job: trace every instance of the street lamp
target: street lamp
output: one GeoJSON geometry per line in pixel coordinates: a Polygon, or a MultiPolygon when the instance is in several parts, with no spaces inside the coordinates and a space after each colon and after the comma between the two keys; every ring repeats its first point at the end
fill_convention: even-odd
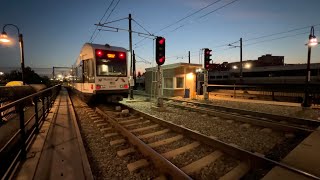
{"type": "Polygon", "coordinates": [[[310,63],[311,51],[311,47],[316,46],[318,43],[316,36],[314,34],[314,28],[312,25],[310,32],[308,46],[308,58],[307,63],[306,76],[305,87],[305,91],[304,100],[302,104],[303,107],[310,107],[311,105],[311,100],[309,96],[309,91],[310,75],[311,75],[310,68],[310,63]]]}
{"type": "Polygon", "coordinates": [[[1,35],[0,36],[0,42],[3,43],[9,43],[10,41],[10,39],[8,37],[6,31],[5,33],[5,28],[8,26],[12,26],[16,28],[18,32],[19,41],[20,49],[21,66],[22,75],[22,79],[23,85],[25,84],[24,79],[24,51],[23,40],[23,36],[24,35],[20,34],[19,28],[15,25],[13,24],[6,24],[3,26],[3,30],[1,35]]]}

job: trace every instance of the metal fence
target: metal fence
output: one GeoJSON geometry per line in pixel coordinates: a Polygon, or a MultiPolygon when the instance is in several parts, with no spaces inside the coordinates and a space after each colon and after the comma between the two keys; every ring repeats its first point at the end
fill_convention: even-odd
{"type": "Polygon", "coordinates": [[[52,106],[53,103],[61,88],[60,84],[55,86],[30,95],[0,107],[0,121],[2,122],[0,125],[0,176],[2,179],[6,179],[10,177],[21,160],[27,159],[27,150],[36,134],[40,133],[39,132],[39,128],[43,123],[52,106]]]}

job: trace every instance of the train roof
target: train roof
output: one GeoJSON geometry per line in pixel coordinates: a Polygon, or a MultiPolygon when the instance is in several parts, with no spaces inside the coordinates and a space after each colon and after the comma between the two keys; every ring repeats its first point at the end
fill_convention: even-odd
{"type": "Polygon", "coordinates": [[[117,51],[126,51],[128,50],[122,47],[112,46],[111,46],[108,44],[103,44],[105,45],[100,44],[86,43],[85,43],[83,47],[84,48],[85,46],[89,46],[93,48],[94,49],[111,49],[117,51]]]}
{"type": "Polygon", "coordinates": [[[75,64],[76,65],[78,65],[82,60],[91,59],[95,57],[94,51],[97,49],[107,50],[118,51],[127,52],[127,49],[123,48],[124,47],[111,46],[108,44],[101,44],[85,43],[82,48],[75,64]]]}

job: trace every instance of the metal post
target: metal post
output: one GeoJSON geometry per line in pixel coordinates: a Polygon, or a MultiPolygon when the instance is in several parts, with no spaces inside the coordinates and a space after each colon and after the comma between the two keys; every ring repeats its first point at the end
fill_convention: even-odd
{"type": "Polygon", "coordinates": [[[44,103],[45,99],[44,96],[41,97],[42,101],[42,119],[44,122],[45,118],[45,101],[44,103]]]}
{"type": "MultiPolygon", "coordinates": [[[[130,75],[132,78],[133,74],[133,62],[132,53],[133,55],[132,50],[132,28],[131,23],[132,17],[131,19],[131,14],[129,14],[129,43],[130,59],[131,63],[130,70],[130,75]]],[[[130,84],[130,88],[129,95],[130,99],[133,99],[133,88],[130,84]]]]}
{"type": "Polygon", "coordinates": [[[207,90],[208,84],[208,72],[205,68],[204,70],[204,81],[203,88],[204,100],[208,100],[208,94],[207,90]]]}
{"type": "Polygon", "coordinates": [[[310,74],[311,76],[310,71],[310,64],[311,50],[311,46],[308,46],[308,56],[307,65],[306,74],[305,87],[305,91],[304,100],[302,106],[305,107],[310,107],[311,105],[309,94],[309,90],[310,74]]]}
{"type": "Polygon", "coordinates": [[[242,38],[240,38],[240,81],[242,82],[243,73],[242,70],[243,72],[242,58],[242,38]]]}
{"type": "Polygon", "coordinates": [[[24,70],[25,72],[24,63],[24,48],[23,39],[23,35],[21,34],[19,34],[19,38],[20,50],[21,63],[22,79],[23,85],[25,85],[25,81],[24,72],[25,74],[24,70]]]}
{"type": "Polygon", "coordinates": [[[35,108],[34,106],[35,110],[35,133],[38,134],[39,132],[39,123],[38,108],[38,97],[35,97],[33,100],[35,104],[35,108]]]}
{"type": "Polygon", "coordinates": [[[18,109],[19,113],[20,125],[21,143],[21,158],[24,159],[26,158],[26,141],[27,139],[25,131],[24,113],[24,106],[21,104],[19,104],[18,109]]]}
{"type": "Polygon", "coordinates": [[[191,59],[190,58],[190,51],[188,51],[188,58],[189,62],[188,60],[189,64],[190,64],[191,59]]]}
{"type": "Polygon", "coordinates": [[[46,109],[47,113],[49,113],[50,103],[50,99],[49,94],[46,98],[47,100],[47,104],[46,109]]]}
{"type": "Polygon", "coordinates": [[[163,107],[162,92],[162,83],[161,70],[161,66],[158,65],[157,77],[158,81],[157,83],[158,85],[158,90],[157,97],[158,95],[157,102],[157,107],[163,107]]]}
{"type": "Polygon", "coordinates": [[[53,80],[55,80],[55,67],[53,67],[52,76],[53,80]]]}
{"type": "MultiPolygon", "coordinates": [[[[135,84],[136,81],[136,62],[134,50],[133,51],[132,57],[133,59],[133,78],[135,84]]],[[[135,85],[134,84],[133,88],[137,87],[135,85]]]]}

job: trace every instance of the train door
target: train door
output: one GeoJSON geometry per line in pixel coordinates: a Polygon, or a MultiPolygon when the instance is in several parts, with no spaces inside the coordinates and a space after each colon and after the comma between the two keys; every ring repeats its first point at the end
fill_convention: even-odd
{"type": "Polygon", "coordinates": [[[94,75],[93,64],[93,60],[91,59],[86,59],[88,60],[83,60],[83,91],[85,92],[92,93],[94,89],[94,75]]]}

